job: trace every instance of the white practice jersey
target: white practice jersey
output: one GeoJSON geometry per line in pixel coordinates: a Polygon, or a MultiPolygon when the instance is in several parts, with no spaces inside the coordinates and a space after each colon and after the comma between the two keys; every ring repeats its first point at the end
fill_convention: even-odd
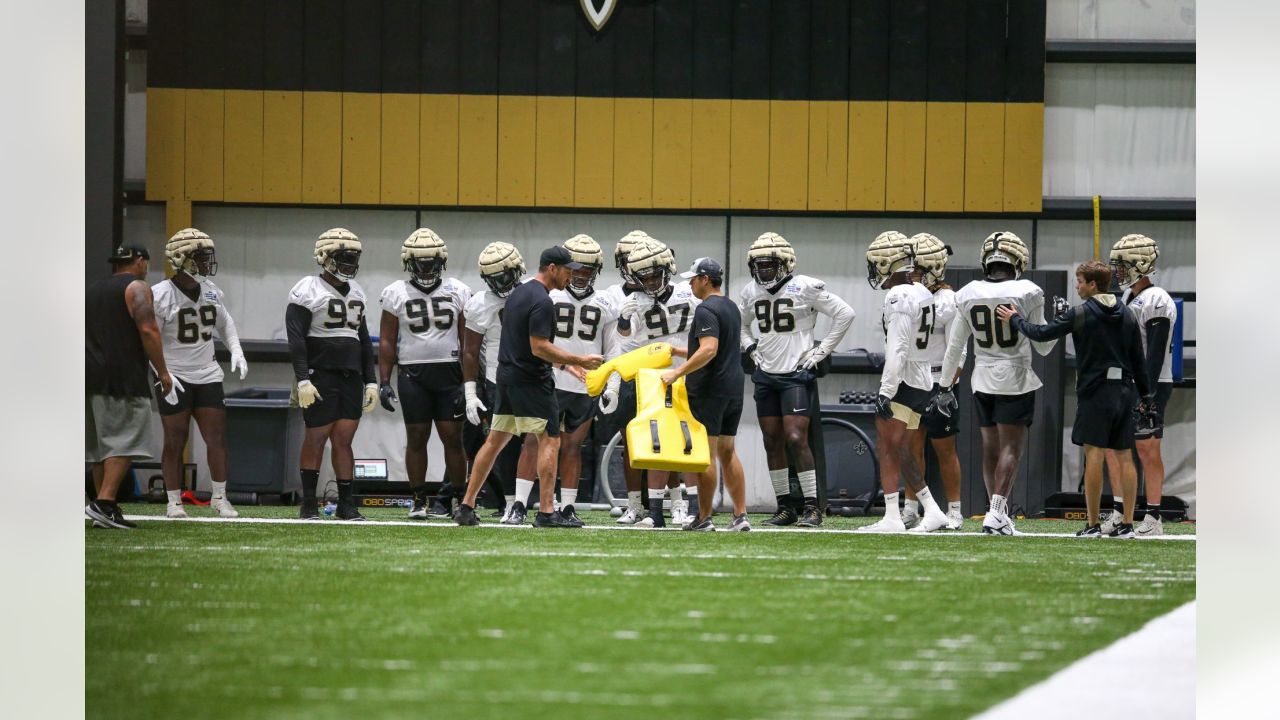
{"type": "MultiPolygon", "coordinates": [[[[934,291],[934,301],[927,348],[924,353],[931,367],[935,382],[940,382],[942,365],[946,354],[948,333],[957,313],[955,297],[957,293],[948,287],[934,291]]],[[[963,367],[967,351],[966,346],[958,364],[963,367]]]]}
{"type": "Polygon", "coordinates": [[[894,286],[886,294],[882,309],[882,326],[885,332],[885,362],[882,374],[879,394],[894,398],[900,383],[925,391],[933,390],[933,378],[926,349],[931,338],[931,326],[934,310],[934,295],[919,282],[894,286]]]}
{"type": "Polygon", "coordinates": [[[484,375],[487,380],[496,383],[496,377],[502,325],[502,314],[507,298],[498,296],[486,289],[471,296],[464,309],[464,327],[483,336],[481,351],[481,357],[484,364],[484,375]]]}
{"type": "Polygon", "coordinates": [[[215,333],[233,351],[239,351],[239,344],[234,325],[222,302],[223,292],[209,280],[197,278],[199,286],[194,300],[169,279],[152,286],[154,314],[161,336],[163,353],[168,370],[182,381],[197,384],[220,383],[225,375],[215,359],[214,337],[215,333]]]}
{"type": "Polygon", "coordinates": [[[844,301],[828,292],[823,281],[804,275],[795,275],[771,291],[751,279],[743,286],[738,306],[742,316],[742,339],[744,348],[755,342],[760,360],[760,367],[765,373],[786,374],[796,371],[802,355],[814,347],[814,330],[819,313],[836,317],[847,311],[849,323],[853,318],[853,311],[844,301]]]}
{"type": "MultiPolygon", "coordinates": [[[[604,290],[604,295],[610,298],[620,313],[629,295],[623,288],[623,283],[615,283],[604,290]]],[[[639,333],[634,332],[625,337],[618,335],[622,353],[636,349],[645,343],[639,333]]],[[[632,294],[644,295],[643,291],[639,290],[632,294]]]]}
{"type": "Polygon", "coordinates": [[[459,323],[465,307],[471,296],[471,288],[456,279],[446,278],[430,293],[425,292],[408,280],[400,280],[385,288],[381,297],[382,309],[395,315],[398,320],[397,361],[402,365],[442,362],[458,362],[460,358],[459,323]]]}
{"type": "Polygon", "coordinates": [[[1173,333],[1172,329],[1177,320],[1177,308],[1171,296],[1162,288],[1152,285],[1145,289],[1135,297],[1130,297],[1130,291],[1126,290],[1123,296],[1123,301],[1133,313],[1139,325],[1145,355],[1147,344],[1147,322],[1154,319],[1167,318],[1170,323],[1169,340],[1164,350],[1164,358],[1159,375],[1158,382],[1173,382],[1171,346],[1173,333]]]}
{"type": "MultiPolygon", "coordinates": [[[[595,292],[581,300],[566,290],[553,290],[548,294],[555,307],[554,345],[566,351],[577,355],[598,354],[608,358],[616,357],[622,352],[617,332],[618,306],[615,298],[600,292],[595,292]]],[[[586,394],[586,384],[558,366],[553,369],[556,389],[581,394],[586,394]]]]}
{"type": "Polygon", "coordinates": [[[1040,354],[1047,355],[1058,341],[1031,342],[1006,323],[1000,321],[995,311],[998,305],[1012,304],[1028,322],[1045,325],[1043,291],[1029,279],[999,281],[979,280],[969,283],[955,295],[957,314],[948,334],[948,345],[941,376],[950,377],[962,361],[965,346],[971,334],[974,338],[975,366],[971,382],[974,391],[1000,395],[1019,395],[1041,388],[1042,383],[1031,367],[1031,346],[1040,354]]]}
{"type": "Polygon", "coordinates": [[[353,279],[347,281],[349,289],[345,296],[317,274],[302,278],[290,291],[289,303],[301,306],[311,311],[311,322],[306,337],[317,338],[344,338],[359,339],[359,330],[366,314],[367,298],[361,286],[353,279]]]}
{"type": "MultiPolygon", "coordinates": [[[[700,302],[693,294],[688,282],[682,282],[670,286],[665,298],[657,301],[641,290],[627,295],[618,317],[629,318],[631,326],[630,335],[633,340],[633,348],[657,342],[664,342],[679,347],[686,347],[688,340],[687,332],[695,310],[700,302]]],[[[673,367],[683,363],[683,358],[673,357],[673,367]]]]}

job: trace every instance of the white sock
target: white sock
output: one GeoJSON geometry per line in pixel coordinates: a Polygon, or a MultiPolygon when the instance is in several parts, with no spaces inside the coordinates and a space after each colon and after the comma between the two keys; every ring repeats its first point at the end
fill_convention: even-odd
{"type": "Polygon", "coordinates": [[[898,491],[893,493],[887,493],[884,495],[885,507],[885,513],[886,517],[890,517],[894,514],[899,512],[899,495],[898,491]]]}
{"type": "Polygon", "coordinates": [[[917,500],[924,506],[925,514],[936,513],[941,513],[936,502],[933,498],[929,488],[926,486],[917,492],[917,500]]]}
{"type": "Polygon", "coordinates": [[[643,509],[642,495],[642,491],[628,491],[628,507],[639,511],[643,509]]]}
{"type": "Polygon", "coordinates": [[[1004,515],[1007,515],[1007,501],[1005,497],[997,494],[991,496],[991,511],[1004,515]]]}
{"type": "Polygon", "coordinates": [[[504,495],[505,504],[508,509],[514,504],[516,495],[512,494],[512,495],[504,495]]]}
{"type": "Polygon", "coordinates": [[[682,483],[673,488],[669,488],[669,496],[673,503],[684,501],[685,485],[682,483]]]}
{"type": "Polygon", "coordinates": [[[166,492],[168,499],[168,505],[181,505],[182,503],[181,496],[182,490],[167,490],[166,492]]]}
{"type": "Polygon", "coordinates": [[[768,474],[776,496],[784,496],[790,494],[789,475],[789,470],[786,468],[776,470],[769,470],[768,474]]]}
{"type": "Polygon", "coordinates": [[[528,499],[532,489],[533,481],[516,478],[514,500],[521,503],[528,507],[528,499]]]}
{"type": "Polygon", "coordinates": [[[817,498],[817,492],[816,469],[798,472],[798,480],[803,498],[817,498]]]}
{"type": "Polygon", "coordinates": [[[561,507],[574,505],[576,501],[576,497],[578,492],[578,488],[569,489],[561,488],[561,507]]]}
{"type": "Polygon", "coordinates": [[[948,502],[948,513],[954,512],[959,514],[961,511],[961,507],[962,503],[958,501],[954,502],[948,502]]]}
{"type": "Polygon", "coordinates": [[[226,482],[211,482],[212,488],[212,498],[215,499],[225,498],[226,492],[226,482]]]}
{"type": "Polygon", "coordinates": [[[910,510],[918,513],[919,508],[919,504],[918,499],[905,498],[904,501],[904,505],[903,510],[905,511],[910,510]]]}

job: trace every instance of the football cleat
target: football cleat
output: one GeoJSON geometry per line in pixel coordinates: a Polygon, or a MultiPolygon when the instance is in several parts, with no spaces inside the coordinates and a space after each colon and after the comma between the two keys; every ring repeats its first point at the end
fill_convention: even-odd
{"type": "Polygon", "coordinates": [[[165,244],[165,255],[174,269],[197,277],[210,277],[215,276],[218,268],[213,240],[206,233],[194,228],[186,228],[174,234],[165,244]]]}
{"type": "Polygon", "coordinates": [[[453,514],[452,502],[453,496],[453,489],[451,485],[446,484],[441,487],[440,491],[431,504],[427,514],[428,518],[451,518],[453,514]]]}
{"type": "Polygon", "coordinates": [[[176,519],[186,519],[189,517],[181,503],[176,504],[167,504],[165,518],[176,519]]]}
{"type": "Polygon", "coordinates": [[[573,505],[567,505],[560,510],[561,516],[568,522],[575,527],[581,527],[585,526],[585,522],[579,517],[573,505]]]}
{"type": "Polygon", "coordinates": [[[217,513],[218,517],[226,519],[234,519],[239,517],[239,513],[229,501],[224,497],[210,499],[210,506],[213,511],[217,513]]]}
{"type": "Polygon", "coordinates": [[[96,500],[89,503],[85,509],[86,515],[104,528],[125,529],[134,529],[138,526],[125,519],[117,503],[103,500],[96,500]]]}
{"type": "Polygon", "coordinates": [[[551,513],[538,512],[532,524],[536,528],[572,528],[577,527],[564,518],[564,517],[558,510],[551,513]]]}
{"type": "Polygon", "coordinates": [[[1109,533],[1104,534],[1102,537],[1124,539],[1131,539],[1135,538],[1135,532],[1133,523],[1120,523],[1109,533]]]}
{"type": "Polygon", "coordinates": [[[480,519],[476,516],[474,507],[467,505],[464,503],[460,503],[453,515],[453,519],[456,524],[460,526],[477,526],[481,524],[480,519]]]}
{"type": "Polygon", "coordinates": [[[952,530],[960,530],[963,526],[964,519],[959,510],[950,510],[947,514],[947,529],[952,530]]]}
{"type": "Polygon", "coordinates": [[[527,519],[527,510],[525,504],[517,500],[511,504],[506,515],[501,522],[502,524],[515,526],[524,525],[527,519]]]}
{"type": "Polygon", "coordinates": [[[1096,538],[1102,536],[1101,527],[1097,524],[1093,525],[1087,525],[1076,533],[1076,537],[1081,537],[1096,538]]]}
{"type": "Polygon", "coordinates": [[[689,502],[686,500],[681,500],[677,501],[673,501],[671,513],[672,517],[672,523],[676,525],[681,526],[693,519],[689,514],[688,510],[689,502]]]}
{"type": "Polygon", "coordinates": [[[1154,240],[1142,234],[1129,234],[1117,241],[1110,252],[1109,259],[1114,281],[1123,289],[1127,289],[1144,277],[1154,273],[1159,255],[1158,246],[1154,240]]]}
{"type": "Polygon", "coordinates": [[[904,506],[901,512],[901,517],[904,528],[911,529],[917,526],[920,522],[920,516],[918,512],[915,508],[908,506],[904,506]]]}
{"type": "Polygon", "coordinates": [[[321,518],[317,502],[315,498],[304,498],[301,502],[299,508],[299,518],[303,520],[320,520],[321,518]]]}
{"type": "Polygon", "coordinates": [[[696,517],[681,529],[688,531],[703,532],[716,531],[716,527],[713,522],[711,516],[700,520],[696,517]]]}
{"type": "Polygon", "coordinates": [[[408,513],[408,518],[412,520],[424,520],[428,518],[428,509],[427,496],[415,492],[413,498],[411,507],[408,513]]]}
{"type": "Polygon", "coordinates": [[[751,527],[746,513],[744,513],[734,517],[733,519],[726,529],[731,532],[743,532],[750,531],[751,527]]]}
{"type": "Polygon", "coordinates": [[[1143,521],[1135,528],[1135,535],[1140,538],[1158,537],[1163,535],[1163,531],[1162,520],[1148,513],[1144,517],[1143,521]]]}
{"type": "Polygon", "coordinates": [[[947,516],[938,509],[935,509],[931,511],[927,510],[916,526],[909,531],[919,534],[934,532],[947,527],[948,521],[947,516]]]}
{"type": "Polygon", "coordinates": [[[661,528],[665,527],[665,522],[655,522],[654,518],[650,515],[646,515],[635,523],[632,527],[647,529],[661,528]]]}
{"type": "Polygon", "coordinates": [[[498,297],[507,297],[519,284],[526,271],[524,262],[518,250],[509,243],[498,241],[488,244],[481,253],[479,260],[479,266],[481,277],[492,292],[498,297]]]}
{"type": "Polygon", "coordinates": [[[1030,260],[1030,253],[1026,245],[1016,234],[1006,231],[999,231],[993,233],[986,238],[983,243],[980,256],[980,263],[985,272],[989,272],[989,264],[1002,263],[1010,265],[1013,269],[1016,277],[1020,277],[1027,267],[1030,260]]]}
{"type": "Polygon", "coordinates": [[[822,525],[823,519],[822,513],[818,507],[813,505],[806,505],[797,524],[802,527],[818,527],[822,525]]]}
{"type": "Polygon", "coordinates": [[[641,517],[641,509],[636,507],[628,506],[620,517],[616,521],[617,524],[632,525],[636,523],[641,517]]]}
{"type": "Polygon", "coordinates": [[[989,535],[994,535],[1011,536],[1015,534],[1015,530],[1011,521],[1005,514],[989,510],[984,518],[982,526],[982,533],[989,535]]]}
{"type": "Polygon", "coordinates": [[[1114,510],[1102,519],[1101,528],[1101,534],[1108,535],[1114,531],[1117,526],[1123,523],[1123,515],[1119,510],[1114,510]]]}
{"type": "Polygon", "coordinates": [[[899,513],[891,512],[887,512],[880,520],[874,523],[857,528],[855,532],[878,533],[904,533],[906,530],[899,513]]]}
{"type": "Polygon", "coordinates": [[[339,500],[335,513],[335,517],[340,520],[357,521],[365,521],[366,519],[359,511],[356,505],[351,501],[345,501],[339,500]]]}
{"type": "Polygon", "coordinates": [[[433,290],[440,284],[443,273],[447,267],[448,251],[445,243],[435,232],[428,228],[420,228],[413,233],[403,242],[400,255],[404,272],[410,273],[414,283],[424,289],[433,290]]]}
{"type": "Polygon", "coordinates": [[[798,516],[795,510],[789,506],[784,505],[779,507],[771,517],[763,522],[766,525],[778,527],[796,524],[798,520],[798,516]]]}
{"type": "Polygon", "coordinates": [[[352,279],[357,275],[363,246],[357,236],[345,228],[334,228],[324,232],[315,243],[314,256],[317,263],[327,272],[344,281],[352,279]]]}
{"type": "Polygon", "coordinates": [[[652,297],[656,298],[664,293],[672,280],[678,273],[673,253],[667,245],[655,239],[637,241],[627,258],[628,271],[634,280],[641,285],[645,293],[652,297]]]}

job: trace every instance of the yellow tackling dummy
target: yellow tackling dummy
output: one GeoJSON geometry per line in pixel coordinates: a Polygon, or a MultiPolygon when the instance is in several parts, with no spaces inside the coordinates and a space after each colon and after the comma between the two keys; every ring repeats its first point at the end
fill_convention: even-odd
{"type": "Polygon", "coordinates": [[[599,396],[605,389],[610,373],[617,372],[625,382],[633,380],[640,369],[649,368],[657,369],[671,366],[672,352],[671,344],[665,343],[652,343],[607,361],[598,368],[587,373],[585,381],[588,394],[593,397],[599,396]]]}

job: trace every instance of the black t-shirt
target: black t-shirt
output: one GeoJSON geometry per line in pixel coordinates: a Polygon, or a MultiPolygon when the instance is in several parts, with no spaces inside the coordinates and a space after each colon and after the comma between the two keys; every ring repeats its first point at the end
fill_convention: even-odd
{"type": "Polygon", "coordinates": [[[498,356],[497,383],[507,385],[530,383],[540,384],[553,381],[551,364],[535,356],[531,349],[530,337],[541,337],[554,342],[554,305],[550,299],[548,289],[536,279],[522,284],[508,297],[502,316],[502,329],[498,356]]]}
{"type": "Polygon", "coordinates": [[[85,336],[86,346],[86,393],[90,395],[103,395],[115,397],[149,397],[151,387],[148,376],[148,362],[135,321],[129,312],[126,292],[129,285],[136,280],[136,276],[121,273],[99,280],[86,288],[85,336]]]}
{"type": "Polygon", "coordinates": [[[688,350],[690,358],[696,352],[703,337],[716,337],[719,343],[717,353],[708,364],[686,376],[686,388],[690,397],[738,397],[743,393],[744,379],[740,357],[741,314],[734,303],[722,295],[711,295],[696,308],[689,333],[688,350]]]}

